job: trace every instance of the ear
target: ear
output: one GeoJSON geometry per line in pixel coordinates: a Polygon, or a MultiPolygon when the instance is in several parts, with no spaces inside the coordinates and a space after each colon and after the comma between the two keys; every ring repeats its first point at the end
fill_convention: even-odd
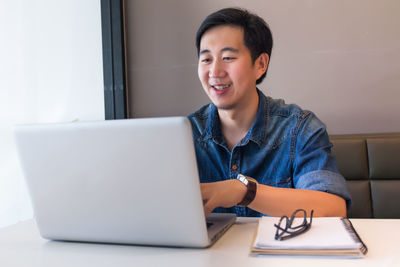
{"type": "Polygon", "coordinates": [[[255,62],[256,74],[257,79],[259,79],[267,70],[269,62],[269,57],[267,53],[264,53],[260,54],[258,58],[257,58],[255,62]]]}

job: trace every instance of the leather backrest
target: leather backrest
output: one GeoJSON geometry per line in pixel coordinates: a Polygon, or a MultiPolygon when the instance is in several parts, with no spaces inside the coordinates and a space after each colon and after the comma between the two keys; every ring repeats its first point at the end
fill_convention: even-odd
{"type": "Polygon", "coordinates": [[[389,137],[387,138],[375,138],[367,139],[367,144],[369,163],[369,176],[371,180],[371,187],[372,205],[373,213],[375,218],[400,218],[400,138],[389,137]]]}
{"type": "Polygon", "coordinates": [[[339,170],[346,179],[353,199],[352,205],[348,211],[348,217],[353,218],[400,218],[400,133],[394,133],[392,134],[371,134],[339,135],[331,136],[331,141],[333,144],[332,152],[336,158],[339,170]]]}
{"type": "Polygon", "coordinates": [[[349,136],[346,135],[342,136],[331,137],[331,142],[333,143],[332,152],[336,159],[339,170],[346,179],[352,198],[352,204],[347,213],[348,217],[355,218],[370,218],[373,216],[372,211],[372,205],[368,166],[368,158],[366,141],[363,137],[349,136]]]}
{"type": "Polygon", "coordinates": [[[366,144],[365,139],[358,138],[356,139],[331,139],[331,141],[334,145],[332,148],[332,153],[335,155],[338,167],[343,176],[347,179],[352,180],[363,180],[368,179],[368,167],[367,148],[366,144]]]}
{"type": "Polygon", "coordinates": [[[369,165],[370,179],[400,179],[400,138],[373,138],[367,139],[368,151],[369,165]]]}

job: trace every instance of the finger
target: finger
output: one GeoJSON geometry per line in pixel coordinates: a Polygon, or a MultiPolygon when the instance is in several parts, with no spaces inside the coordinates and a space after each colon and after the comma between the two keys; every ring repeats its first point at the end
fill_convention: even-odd
{"type": "Polygon", "coordinates": [[[203,196],[202,200],[203,202],[203,206],[205,206],[209,200],[208,198],[204,198],[203,196]]]}
{"type": "Polygon", "coordinates": [[[209,214],[210,214],[212,210],[210,210],[209,205],[205,204],[203,208],[204,208],[204,214],[206,218],[209,214]]]}
{"type": "Polygon", "coordinates": [[[212,200],[207,200],[209,201],[205,202],[204,207],[205,216],[207,217],[216,207],[212,200]]]}

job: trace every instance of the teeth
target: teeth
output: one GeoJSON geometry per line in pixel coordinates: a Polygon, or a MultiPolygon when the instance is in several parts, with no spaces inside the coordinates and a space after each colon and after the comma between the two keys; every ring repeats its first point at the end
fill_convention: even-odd
{"type": "Polygon", "coordinates": [[[224,85],[220,86],[212,86],[217,90],[222,90],[230,86],[231,85],[224,85]]]}

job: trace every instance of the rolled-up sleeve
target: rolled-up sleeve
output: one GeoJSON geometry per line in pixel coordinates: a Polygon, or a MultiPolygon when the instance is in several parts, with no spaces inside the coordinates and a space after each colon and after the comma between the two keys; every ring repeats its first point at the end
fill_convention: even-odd
{"type": "Polygon", "coordinates": [[[302,116],[302,121],[300,119],[293,144],[293,180],[295,188],[321,191],[334,194],[343,198],[346,202],[347,210],[351,205],[351,195],[345,180],[338,170],[335,158],[331,153],[331,149],[332,145],[329,140],[325,125],[312,113],[307,113],[302,116]]]}

